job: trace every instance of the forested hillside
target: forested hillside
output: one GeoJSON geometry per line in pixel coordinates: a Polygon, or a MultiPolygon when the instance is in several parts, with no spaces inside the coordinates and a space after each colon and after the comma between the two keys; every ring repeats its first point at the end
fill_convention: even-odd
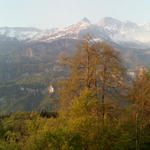
{"type": "MultiPolygon", "coordinates": [[[[127,74],[127,70],[121,58],[120,52],[111,45],[104,42],[94,42],[88,34],[78,45],[77,50],[74,54],[62,53],[58,63],[67,73],[64,77],[57,80],[57,112],[50,112],[43,109],[40,113],[34,111],[30,112],[18,112],[13,114],[3,115],[0,116],[0,149],[5,150],[136,150],[148,150],[150,146],[150,122],[149,118],[150,112],[149,108],[150,104],[149,97],[150,99],[150,74],[148,70],[143,68],[134,77],[134,79],[129,78],[127,74]]],[[[22,84],[27,82],[22,82],[22,84]]]]}
{"type": "MultiPolygon", "coordinates": [[[[46,42],[34,41],[30,42],[24,41],[19,41],[16,39],[2,36],[0,39],[0,112],[1,114],[19,111],[30,111],[34,110],[39,111],[43,109],[54,110],[56,109],[54,101],[49,101],[49,99],[55,99],[55,103],[58,96],[56,92],[57,90],[57,86],[56,84],[58,80],[66,77],[67,73],[66,69],[60,67],[59,63],[59,59],[61,55],[65,52],[69,54],[74,54],[78,45],[79,40],[75,39],[59,39],[52,42],[46,42]],[[51,94],[48,92],[49,86],[53,86],[55,92],[51,94]]],[[[123,44],[119,45],[115,43],[111,42],[110,43],[112,46],[120,51],[123,63],[128,69],[128,71],[133,72],[137,70],[142,66],[149,67],[150,62],[149,55],[149,48],[142,49],[144,48],[129,44],[123,44]]]]}
{"type": "Polygon", "coordinates": [[[40,43],[38,42],[28,43],[24,41],[20,41],[13,39],[6,38],[0,41],[0,112],[1,114],[19,111],[30,111],[34,110],[39,111],[43,109],[55,110],[55,106],[54,102],[49,100],[56,97],[56,82],[61,78],[65,78],[66,71],[62,69],[59,65],[58,60],[61,53],[65,51],[73,52],[75,45],[76,41],[70,39],[68,43],[67,40],[62,40],[56,41],[52,43],[40,43]],[[48,90],[51,85],[54,89],[54,93],[49,93],[48,90]]]}

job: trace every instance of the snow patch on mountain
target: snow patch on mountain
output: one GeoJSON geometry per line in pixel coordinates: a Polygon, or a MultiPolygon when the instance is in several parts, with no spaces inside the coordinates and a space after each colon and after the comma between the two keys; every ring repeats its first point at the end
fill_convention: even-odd
{"type": "Polygon", "coordinates": [[[53,29],[47,30],[49,29],[45,30],[41,30],[36,28],[25,27],[27,28],[21,27],[14,27],[16,28],[10,27],[1,27],[0,30],[0,35],[6,36],[7,37],[16,38],[18,40],[38,40],[38,38],[41,38],[43,36],[48,36],[55,33],[57,30],[58,29],[53,29]]]}

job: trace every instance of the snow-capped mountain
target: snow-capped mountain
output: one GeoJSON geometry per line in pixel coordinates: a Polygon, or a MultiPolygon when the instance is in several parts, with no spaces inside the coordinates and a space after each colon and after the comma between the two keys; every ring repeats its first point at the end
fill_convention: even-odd
{"type": "Polygon", "coordinates": [[[79,37],[80,32],[90,27],[91,25],[90,21],[86,18],[83,19],[76,24],[70,25],[72,26],[66,27],[64,28],[59,30],[59,31],[54,33],[54,34],[49,35],[51,36],[47,36],[47,38],[43,38],[41,35],[41,38],[38,40],[46,41],[50,41],[61,38],[65,38],[78,39],[79,37]]]}
{"type": "Polygon", "coordinates": [[[54,29],[44,30],[39,29],[35,28],[27,27],[1,27],[0,30],[0,35],[3,36],[17,39],[18,40],[37,40],[42,37],[47,36],[51,36],[49,35],[53,34],[59,30],[55,28],[54,29]]]}
{"type": "Polygon", "coordinates": [[[77,23],[61,29],[54,28],[56,29],[51,29],[43,30],[35,28],[24,28],[16,27],[18,28],[1,27],[0,30],[0,35],[3,36],[8,37],[15,38],[19,40],[34,41],[38,41],[49,42],[53,41],[57,39],[78,39],[82,38],[85,34],[89,33],[95,39],[93,40],[98,40],[102,41],[103,40],[107,40],[112,41],[118,43],[124,42],[141,43],[150,43],[150,25],[149,23],[143,24],[138,24],[128,21],[124,22],[110,17],[108,17],[101,19],[98,23],[94,24],[93,24],[86,18],[83,19],[77,23]]]}
{"type": "Polygon", "coordinates": [[[94,24],[91,24],[89,20],[87,18],[83,18],[82,20],[77,23],[64,28],[59,30],[56,33],[52,34],[49,36],[45,38],[42,37],[37,40],[48,42],[50,42],[57,39],[80,39],[88,33],[95,39],[93,40],[101,40],[99,41],[106,40],[110,40],[109,36],[107,36],[103,27],[98,26],[94,24]]]}
{"type": "Polygon", "coordinates": [[[115,42],[138,42],[145,43],[150,42],[150,24],[145,24],[141,25],[128,21],[123,22],[116,19],[110,18],[111,17],[107,17],[105,18],[104,18],[99,22],[96,24],[100,27],[103,27],[108,36],[115,42]]]}

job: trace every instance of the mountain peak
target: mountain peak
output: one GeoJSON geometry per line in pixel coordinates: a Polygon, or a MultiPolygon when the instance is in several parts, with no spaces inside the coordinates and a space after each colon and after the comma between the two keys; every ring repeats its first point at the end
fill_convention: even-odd
{"type": "Polygon", "coordinates": [[[90,23],[89,19],[85,17],[81,20],[83,22],[90,23]]]}

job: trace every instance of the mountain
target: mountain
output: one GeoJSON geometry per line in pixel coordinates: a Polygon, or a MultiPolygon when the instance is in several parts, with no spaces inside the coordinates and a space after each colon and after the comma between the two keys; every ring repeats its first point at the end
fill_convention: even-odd
{"type": "Polygon", "coordinates": [[[130,21],[123,22],[113,18],[107,17],[108,18],[103,18],[99,23],[98,21],[97,25],[104,28],[107,33],[107,34],[113,41],[118,43],[121,42],[131,42],[140,43],[144,43],[146,44],[150,42],[150,24],[144,24],[142,25],[134,23],[130,21]]]}
{"type": "Polygon", "coordinates": [[[90,33],[93,37],[95,40],[99,40],[101,41],[106,40],[111,41],[117,43],[132,43],[148,45],[149,47],[150,39],[150,25],[149,23],[143,24],[137,24],[130,21],[126,21],[124,22],[110,17],[106,17],[101,19],[98,23],[93,24],[86,18],[84,18],[80,21],[75,24],[69,26],[61,29],[53,28],[55,29],[48,29],[44,30],[35,28],[27,28],[15,27],[17,28],[1,27],[0,30],[0,35],[3,36],[13,38],[19,40],[24,40],[29,42],[34,41],[51,42],[58,39],[78,39],[82,38],[85,34],[90,33]]]}
{"type": "Polygon", "coordinates": [[[123,58],[124,63],[128,70],[132,72],[137,70],[140,66],[144,66],[149,67],[150,63],[150,24],[139,25],[135,23],[128,21],[124,22],[113,18],[108,17],[102,19],[98,22],[94,24],[90,22],[87,18],[84,18],[78,22],[62,29],[56,29],[58,28],[44,30],[35,28],[11,27],[1,27],[0,30],[0,113],[15,112],[19,110],[26,111],[38,110],[39,111],[44,108],[54,110],[54,104],[57,103],[57,95],[55,92],[51,94],[47,92],[49,87],[54,87],[54,91],[58,90],[57,89],[56,82],[60,79],[64,78],[67,74],[66,70],[61,69],[58,63],[59,57],[64,51],[71,54],[75,52],[77,43],[84,36],[88,33],[92,36],[94,41],[105,41],[111,44],[120,51],[123,58]]]}
{"type": "Polygon", "coordinates": [[[57,33],[57,29],[56,28],[52,29],[43,30],[35,28],[27,27],[1,27],[0,30],[0,35],[2,36],[9,37],[13,39],[16,39],[21,41],[24,40],[28,41],[33,40],[38,40],[38,38],[46,36],[50,36],[50,35],[55,33],[56,31],[57,33]]]}
{"type": "Polygon", "coordinates": [[[25,27],[27,28],[19,27],[14,27],[16,28],[8,27],[1,27],[0,30],[0,36],[7,38],[16,39],[20,41],[25,41],[30,42],[34,41],[47,42],[51,42],[55,40],[62,39],[78,39],[82,38],[85,34],[89,33],[93,36],[95,40],[99,40],[101,41],[106,40],[110,40],[110,39],[107,35],[107,33],[104,28],[91,23],[87,18],[83,18],[83,19],[75,24],[73,24],[67,27],[60,29],[55,28],[53,29],[49,29],[43,30],[35,28],[31,28],[25,27]]]}

